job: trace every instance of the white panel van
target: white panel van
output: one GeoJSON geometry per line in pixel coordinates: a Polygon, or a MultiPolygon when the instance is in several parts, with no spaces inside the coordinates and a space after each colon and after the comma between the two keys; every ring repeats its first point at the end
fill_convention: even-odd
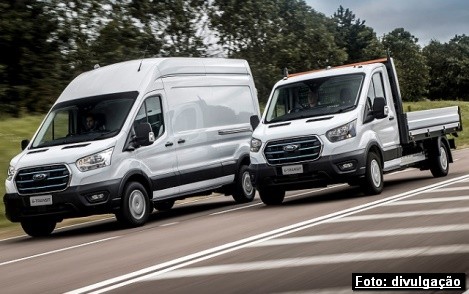
{"type": "Polygon", "coordinates": [[[50,235],[58,222],[67,218],[114,212],[118,220],[130,226],[144,225],[154,208],[165,211],[171,208],[176,200],[218,191],[233,196],[236,202],[251,202],[255,195],[248,171],[251,133],[250,116],[260,116],[256,90],[248,63],[244,60],[204,58],[154,58],[125,62],[98,68],[80,75],[67,86],[47,115],[31,141],[25,141],[22,152],[11,160],[4,199],[7,218],[14,222],[20,222],[25,232],[32,236],[50,235]]]}

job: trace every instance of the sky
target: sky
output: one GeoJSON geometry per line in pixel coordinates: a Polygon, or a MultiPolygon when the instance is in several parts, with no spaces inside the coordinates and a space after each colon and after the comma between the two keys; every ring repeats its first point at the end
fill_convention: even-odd
{"type": "Polygon", "coordinates": [[[333,15],[341,5],[345,8],[349,8],[355,15],[357,19],[365,20],[365,25],[373,28],[379,38],[397,28],[403,28],[414,36],[419,39],[419,43],[422,47],[428,44],[432,40],[436,40],[442,43],[446,43],[456,35],[460,35],[464,34],[469,36],[469,0],[305,0],[306,3],[318,12],[322,13],[329,17],[333,15]]]}

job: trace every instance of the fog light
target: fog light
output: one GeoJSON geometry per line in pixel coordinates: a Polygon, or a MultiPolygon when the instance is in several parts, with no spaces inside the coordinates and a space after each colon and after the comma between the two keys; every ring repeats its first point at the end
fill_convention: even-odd
{"type": "Polygon", "coordinates": [[[90,203],[95,203],[104,201],[108,198],[107,197],[106,193],[102,192],[96,192],[98,193],[89,194],[85,196],[90,203]]]}
{"type": "Polygon", "coordinates": [[[356,162],[354,161],[348,161],[350,162],[346,162],[338,164],[339,169],[342,171],[347,171],[354,170],[356,166],[356,162]]]}

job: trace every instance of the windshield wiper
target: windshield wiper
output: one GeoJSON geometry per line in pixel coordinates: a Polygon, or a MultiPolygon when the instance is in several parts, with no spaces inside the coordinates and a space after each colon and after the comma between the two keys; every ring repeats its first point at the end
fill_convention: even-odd
{"type": "Polygon", "coordinates": [[[93,140],[99,140],[108,138],[112,137],[118,133],[119,133],[120,130],[118,128],[117,130],[107,131],[104,132],[95,137],[93,140]]]}
{"type": "Polygon", "coordinates": [[[349,110],[355,108],[355,105],[350,105],[352,106],[346,106],[348,107],[341,108],[335,112],[333,113],[341,113],[349,110]]]}

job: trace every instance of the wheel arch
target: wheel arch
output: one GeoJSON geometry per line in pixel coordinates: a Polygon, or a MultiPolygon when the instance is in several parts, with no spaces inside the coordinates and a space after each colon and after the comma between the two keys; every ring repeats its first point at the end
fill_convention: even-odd
{"type": "Polygon", "coordinates": [[[140,170],[129,170],[131,171],[127,172],[125,176],[123,177],[119,186],[119,198],[123,199],[122,198],[121,195],[123,194],[126,184],[133,181],[138,182],[143,185],[147,192],[150,201],[151,199],[152,201],[153,195],[152,186],[151,181],[147,175],[140,170]]]}
{"type": "Polygon", "coordinates": [[[383,153],[377,141],[371,141],[366,148],[365,157],[371,152],[373,152],[378,155],[382,165],[382,169],[384,166],[384,160],[383,153]]]}
{"type": "Polygon", "coordinates": [[[242,154],[238,159],[236,165],[236,174],[240,167],[244,165],[249,166],[250,162],[250,155],[248,154],[242,154]]]}

